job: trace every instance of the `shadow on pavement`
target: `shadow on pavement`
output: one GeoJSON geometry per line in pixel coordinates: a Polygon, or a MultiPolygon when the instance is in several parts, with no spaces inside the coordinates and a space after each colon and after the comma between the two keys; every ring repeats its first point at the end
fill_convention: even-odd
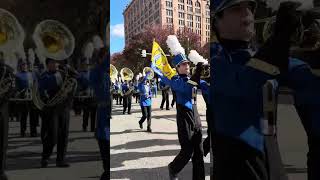
{"type": "MultiPolygon", "coordinates": [[[[125,178],[132,180],[145,180],[149,179],[156,180],[165,180],[169,179],[168,174],[168,169],[166,165],[165,167],[153,168],[144,168],[142,167],[137,169],[133,169],[116,171],[111,171],[111,179],[127,179],[125,178]]],[[[179,175],[178,174],[179,179],[188,180],[192,179],[191,162],[189,162],[187,166],[181,171],[179,175]]],[[[210,176],[210,163],[205,163],[205,172],[206,176],[210,176]]]]}

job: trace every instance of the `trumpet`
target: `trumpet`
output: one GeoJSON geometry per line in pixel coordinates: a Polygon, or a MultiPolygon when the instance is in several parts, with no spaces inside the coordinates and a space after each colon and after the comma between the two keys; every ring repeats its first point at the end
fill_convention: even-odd
{"type": "Polygon", "coordinates": [[[257,18],[254,22],[255,24],[264,23],[263,28],[262,34],[262,38],[264,42],[267,41],[267,40],[271,35],[273,31],[274,25],[276,21],[276,16],[273,16],[264,18],[258,19],[257,18]]]}

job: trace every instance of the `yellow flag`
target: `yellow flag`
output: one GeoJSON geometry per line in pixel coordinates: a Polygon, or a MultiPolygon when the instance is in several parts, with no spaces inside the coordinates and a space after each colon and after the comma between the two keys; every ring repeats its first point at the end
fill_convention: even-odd
{"type": "Polygon", "coordinates": [[[170,64],[168,62],[167,58],[165,54],[157,42],[153,41],[152,54],[151,60],[152,62],[163,74],[165,76],[169,79],[171,79],[176,73],[176,71],[175,70],[171,68],[170,64]]]}

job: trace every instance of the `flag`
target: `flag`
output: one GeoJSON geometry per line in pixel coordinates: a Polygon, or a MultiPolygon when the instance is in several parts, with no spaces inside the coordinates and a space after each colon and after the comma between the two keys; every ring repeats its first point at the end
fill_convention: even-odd
{"type": "Polygon", "coordinates": [[[151,60],[152,62],[152,67],[156,67],[163,75],[169,79],[175,75],[176,73],[176,71],[175,70],[171,68],[170,64],[168,62],[167,58],[165,54],[159,45],[156,41],[153,41],[152,54],[151,60]]]}

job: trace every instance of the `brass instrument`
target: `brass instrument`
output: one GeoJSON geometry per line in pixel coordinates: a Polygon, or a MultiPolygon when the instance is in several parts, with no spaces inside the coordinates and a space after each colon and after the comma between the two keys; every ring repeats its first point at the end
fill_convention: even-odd
{"type": "Polygon", "coordinates": [[[134,75],[134,74],[131,70],[131,69],[124,67],[126,68],[122,68],[120,72],[120,75],[123,81],[131,81],[133,79],[134,75]]]}
{"type": "MultiPolygon", "coordinates": [[[[133,79],[134,75],[134,74],[131,70],[131,69],[124,67],[126,68],[122,68],[120,72],[120,75],[123,81],[131,81],[133,79]]],[[[131,94],[134,89],[134,87],[129,87],[129,90],[125,93],[120,95],[126,96],[130,94],[131,94]]]]}
{"type": "MultiPolygon", "coordinates": [[[[37,47],[37,51],[44,57],[59,61],[64,60],[70,57],[74,51],[75,43],[75,39],[73,35],[69,29],[63,24],[58,21],[52,20],[46,20],[39,23],[36,27],[33,35],[33,39],[37,47]]],[[[45,104],[40,97],[38,86],[36,80],[32,89],[33,101],[36,107],[41,110],[45,107],[50,107],[55,106],[64,102],[69,97],[74,95],[77,86],[77,82],[76,78],[77,72],[71,67],[67,66],[61,67],[59,71],[64,75],[64,80],[60,89],[55,96],[49,99],[45,104]]]]}
{"type": "Polygon", "coordinates": [[[274,25],[276,20],[276,16],[271,16],[273,17],[269,17],[255,20],[254,22],[257,24],[260,23],[264,23],[262,34],[262,38],[264,42],[267,41],[267,40],[271,35],[273,31],[274,25]]]}
{"type": "Polygon", "coordinates": [[[114,65],[110,64],[110,76],[111,82],[115,83],[115,82],[117,79],[118,75],[118,71],[114,65]]]}
{"type": "Polygon", "coordinates": [[[71,56],[74,50],[75,46],[75,39],[73,35],[69,29],[63,24],[58,21],[54,20],[45,20],[41,22],[36,26],[33,36],[33,39],[38,49],[46,58],[50,58],[56,60],[64,60],[71,56]]]}
{"type": "Polygon", "coordinates": [[[15,84],[15,77],[14,73],[17,66],[17,59],[16,55],[23,50],[23,43],[25,38],[25,34],[23,28],[14,15],[9,12],[5,10],[0,8],[0,61],[1,59],[0,66],[0,96],[1,102],[6,102],[3,100],[8,100],[11,96],[14,91],[13,91],[15,84]]]}
{"type": "Polygon", "coordinates": [[[149,67],[145,67],[143,70],[143,76],[146,76],[148,73],[147,79],[150,80],[154,78],[154,73],[153,69],[149,67]]]}

